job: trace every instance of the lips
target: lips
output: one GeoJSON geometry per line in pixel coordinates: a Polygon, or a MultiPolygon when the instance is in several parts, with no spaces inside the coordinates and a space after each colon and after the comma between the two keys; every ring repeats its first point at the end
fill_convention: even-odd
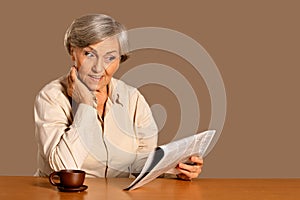
{"type": "Polygon", "coordinates": [[[94,81],[100,81],[100,80],[102,77],[103,76],[97,75],[87,75],[94,81]]]}

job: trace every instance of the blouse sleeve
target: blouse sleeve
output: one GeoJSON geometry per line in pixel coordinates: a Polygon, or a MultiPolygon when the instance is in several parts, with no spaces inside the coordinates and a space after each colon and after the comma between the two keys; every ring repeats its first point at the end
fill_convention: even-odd
{"type": "Polygon", "coordinates": [[[71,107],[66,110],[68,98],[62,99],[58,94],[54,97],[42,91],[37,95],[34,106],[35,130],[35,135],[37,140],[40,157],[42,157],[45,163],[48,163],[52,170],[71,169],[77,169],[81,167],[83,162],[87,156],[89,151],[92,151],[88,144],[96,138],[98,139],[101,129],[98,123],[96,109],[86,104],[79,104],[78,108],[74,117],[73,122],[68,115],[69,114],[71,107]]]}

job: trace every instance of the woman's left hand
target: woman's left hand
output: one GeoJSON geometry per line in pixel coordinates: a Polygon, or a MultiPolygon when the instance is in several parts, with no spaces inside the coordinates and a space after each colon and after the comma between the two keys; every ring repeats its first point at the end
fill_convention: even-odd
{"type": "Polygon", "coordinates": [[[190,159],[190,161],[194,163],[194,165],[185,164],[183,163],[179,163],[176,168],[178,170],[182,173],[178,174],[177,173],[177,177],[184,180],[190,180],[193,178],[197,178],[201,172],[201,171],[203,164],[203,159],[197,156],[192,156],[190,159]]]}

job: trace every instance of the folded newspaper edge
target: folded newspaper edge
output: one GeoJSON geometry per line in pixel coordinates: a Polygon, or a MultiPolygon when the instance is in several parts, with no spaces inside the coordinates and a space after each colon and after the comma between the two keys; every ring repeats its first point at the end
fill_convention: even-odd
{"type": "Polygon", "coordinates": [[[171,171],[176,172],[175,168],[179,162],[184,162],[182,163],[188,162],[190,157],[196,155],[194,156],[199,156],[203,157],[216,132],[215,130],[209,130],[187,137],[180,139],[164,145],[159,146],[152,151],[149,155],[145,164],[141,172],[137,178],[126,188],[123,190],[133,190],[140,187],[156,178],[161,175],[165,173],[170,173],[171,171]]]}

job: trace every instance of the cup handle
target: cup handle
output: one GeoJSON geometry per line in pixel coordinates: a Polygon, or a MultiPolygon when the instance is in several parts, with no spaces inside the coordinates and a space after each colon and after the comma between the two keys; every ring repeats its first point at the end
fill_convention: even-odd
{"type": "Polygon", "coordinates": [[[49,176],[49,181],[52,185],[57,186],[61,184],[59,183],[54,182],[53,178],[55,175],[59,175],[59,172],[53,171],[55,172],[52,172],[49,176]]]}

